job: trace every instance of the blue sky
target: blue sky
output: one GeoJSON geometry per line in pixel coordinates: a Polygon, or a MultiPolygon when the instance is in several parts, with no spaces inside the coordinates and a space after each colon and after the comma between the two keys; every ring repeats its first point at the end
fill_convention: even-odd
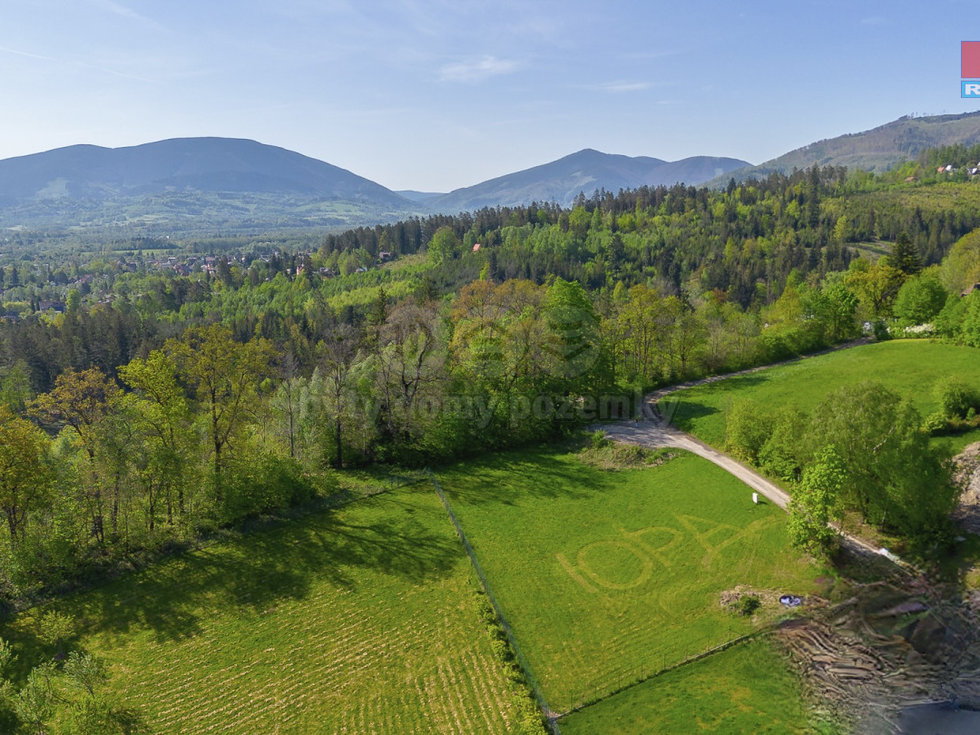
{"type": "Polygon", "coordinates": [[[394,189],[449,190],[558,158],[583,148],[673,160],[698,154],[731,156],[757,163],[815,140],[868,129],[906,114],[956,113],[978,109],[978,102],[959,99],[960,40],[980,40],[975,2],[944,0],[929,2],[617,2],[363,0],[63,0],[0,0],[0,159],[82,142],[117,147],[173,137],[208,135],[251,138],[328,161],[394,189]]]}

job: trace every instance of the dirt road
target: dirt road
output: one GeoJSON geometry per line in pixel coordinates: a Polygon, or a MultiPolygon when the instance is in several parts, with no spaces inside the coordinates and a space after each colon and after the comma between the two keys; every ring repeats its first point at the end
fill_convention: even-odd
{"type": "Polygon", "coordinates": [[[747,485],[783,509],[787,509],[790,499],[784,491],[773,483],[731,457],[710,447],[691,435],[683,432],[657,419],[648,419],[639,421],[621,422],[600,427],[610,439],[654,448],[673,447],[680,448],[700,456],[716,464],[741,480],[747,485]]]}
{"type": "MultiPolygon", "coordinates": [[[[612,440],[654,448],[674,447],[686,450],[711,461],[739,479],[749,487],[781,508],[788,511],[790,497],[782,488],[732,457],[706,444],[695,437],[672,426],[669,422],[676,404],[663,400],[677,391],[698,385],[758,371],[774,365],[769,365],[704,379],[666,388],[646,395],[639,418],[614,423],[592,426],[592,430],[601,430],[612,440]],[[660,405],[667,409],[663,415],[660,411],[660,405]]],[[[860,538],[844,532],[841,537],[844,545],[854,552],[863,555],[870,554],[884,556],[904,568],[911,567],[887,550],[879,549],[860,538]]],[[[846,349],[868,343],[865,338],[817,354],[846,349]]],[[[811,355],[776,364],[784,364],[815,356],[811,355]]]]}

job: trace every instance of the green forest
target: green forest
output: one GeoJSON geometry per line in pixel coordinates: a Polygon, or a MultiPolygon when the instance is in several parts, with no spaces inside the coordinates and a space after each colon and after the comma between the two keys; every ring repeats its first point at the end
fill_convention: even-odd
{"type": "Polygon", "coordinates": [[[90,252],[11,246],[0,269],[3,309],[0,325],[0,407],[3,531],[0,596],[8,605],[93,576],[134,554],[172,547],[243,519],[336,494],[344,469],[382,465],[416,467],[565,435],[598,420],[630,416],[647,389],[780,360],[857,338],[924,335],[980,347],[980,290],[961,297],[980,277],[980,184],[968,178],[931,173],[933,161],[976,158],[976,149],[944,149],[884,175],[815,168],[714,190],[679,186],[582,196],[572,209],[536,205],[406,221],[327,235],[315,250],[284,250],[272,242],[167,243],[136,240],[90,252]]]}
{"type": "MultiPolygon", "coordinates": [[[[844,343],[916,337],[980,348],[980,192],[962,164],[980,157],[980,147],[933,150],[884,175],[815,168],[712,189],[675,186],[582,195],[570,209],[540,204],[428,217],[325,235],[313,244],[288,236],[191,241],[139,238],[92,245],[10,231],[0,259],[0,609],[13,613],[175,554],[259,517],[340,506],[365,474],[407,473],[473,456],[579,436],[592,423],[636,416],[645,393],[655,388],[781,361],[844,343]]],[[[948,545],[953,532],[947,517],[957,495],[946,452],[929,437],[976,429],[980,398],[972,386],[952,378],[936,388],[941,411],[924,418],[900,396],[875,382],[843,388],[807,415],[744,401],[728,407],[725,446],[794,489],[788,533],[795,546],[817,557],[832,557],[838,538],[826,525],[854,513],[922,558],[948,545]],[[867,462],[862,447],[882,431],[890,437],[877,463],[867,462]]],[[[4,682],[5,722],[87,724],[125,732],[132,711],[96,697],[107,677],[99,659],[66,647],[74,621],[51,611],[39,617],[40,638],[65,661],[32,669],[16,692],[4,682]]],[[[16,667],[14,649],[0,640],[0,676],[16,667]]]]}

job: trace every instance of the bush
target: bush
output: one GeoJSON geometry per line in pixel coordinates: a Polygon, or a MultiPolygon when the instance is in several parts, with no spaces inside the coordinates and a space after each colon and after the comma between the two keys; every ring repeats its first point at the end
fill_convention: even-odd
{"type": "Polygon", "coordinates": [[[600,449],[609,445],[611,442],[606,436],[604,431],[600,430],[596,430],[590,434],[590,441],[592,449],[600,449]]]}
{"type": "Polygon", "coordinates": [[[76,620],[70,615],[53,610],[49,610],[41,615],[37,622],[37,637],[44,643],[54,648],[57,657],[64,657],[66,643],[76,635],[76,620]]]}
{"type": "Polygon", "coordinates": [[[760,599],[754,595],[748,595],[741,597],[737,604],[738,613],[744,616],[750,616],[754,614],[761,605],[760,599]]]}
{"type": "Polygon", "coordinates": [[[780,409],[773,418],[773,430],[758,454],[759,465],[768,473],[785,481],[797,481],[802,471],[803,459],[803,449],[807,418],[805,414],[795,407],[788,406],[780,409]]]}
{"type": "Polygon", "coordinates": [[[946,432],[950,426],[946,416],[941,410],[926,417],[923,423],[923,430],[931,435],[940,435],[946,432]]]}
{"type": "Polygon", "coordinates": [[[761,602],[758,596],[753,594],[734,593],[727,601],[724,597],[731,593],[724,593],[723,598],[723,602],[732,614],[748,617],[753,615],[761,606],[761,602]]]}
{"type": "Polygon", "coordinates": [[[264,513],[280,510],[309,501],[317,494],[314,486],[303,474],[299,463],[294,459],[268,454],[263,455],[231,465],[226,490],[226,521],[232,522],[264,513]]]}
{"type": "Polygon", "coordinates": [[[502,666],[506,677],[515,693],[519,711],[519,723],[517,731],[523,735],[544,735],[547,731],[531,687],[518,663],[503,626],[486,595],[482,591],[477,593],[479,614],[491,639],[491,648],[496,659],[502,666]]]}
{"type": "Polygon", "coordinates": [[[726,447],[734,455],[741,460],[755,463],[763,447],[773,433],[773,420],[756,401],[745,399],[733,403],[727,417],[726,428],[726,447]]]}
{"type": "Polygon", "coordinates": [[[974,388],[956,376],[950,376],[938,381],[934,389],[934,395],[940,405],[941,412],[946,419],[965,419],[970,411],[980,407],[980,396],[974,388]]]}

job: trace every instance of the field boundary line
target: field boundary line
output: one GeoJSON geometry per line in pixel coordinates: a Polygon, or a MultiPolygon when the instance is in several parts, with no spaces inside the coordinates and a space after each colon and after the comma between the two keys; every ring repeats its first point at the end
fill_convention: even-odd
{"type": "Polygon", "coordinates": [[[430,469],[426,470],[437,495],[441,501],[453,526],[483,590],[492,606],[523,673],[532,690],[540,711],[545,718],[553,735],[562,735],[557,721],[561,715],[556,715],[550,708],[526,659],[518,645],[503,611],[492,592],[488,581],[469,541],[443,490],[430,469]]]}
{"type": "Polygon", "coordinates": [[[556,720],[561,720],[572,714],[579,712],[630,689],[648,682],[663,675],[689,665],[693,664],[741,644],[770,633],[780,624],[774,623],[764,628],[724,642],[716,646],[681,660],[602,695],[598,697],[575,706],[565,712],[556,715],[556,720]]]}

